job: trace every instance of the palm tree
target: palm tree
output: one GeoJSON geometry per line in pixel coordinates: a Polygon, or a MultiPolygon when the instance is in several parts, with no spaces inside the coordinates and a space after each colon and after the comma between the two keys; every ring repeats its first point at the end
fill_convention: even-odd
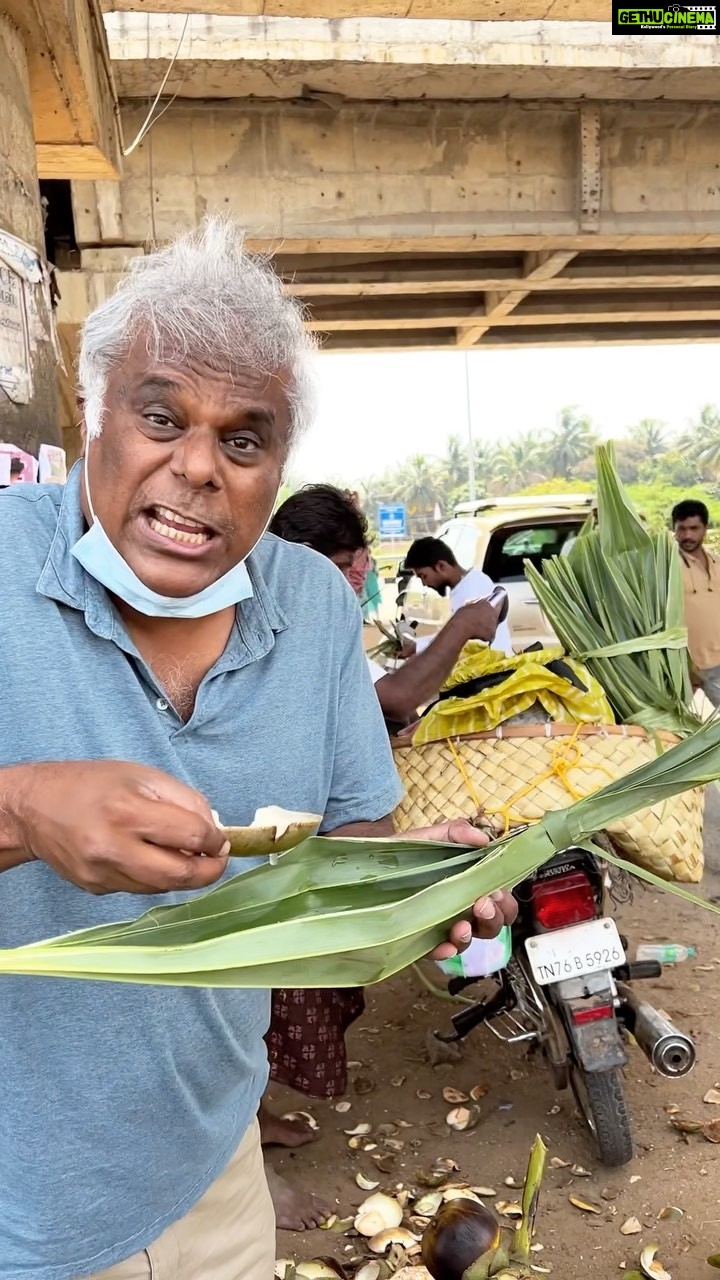
{"type": "Polygon", "coordinates": [[[385,487],[382,480],[372,476],[359,481],[357,486],[363,510],[374,518],[377,512],[378,505],[383,501],[385,494],[385,487]]]}
{"type": "Polygon", "coordinates": [[[550,475],[570,479],[574,467],[591,453],[596,442],[596,435],[589,417],[580,413],[577,406],[567,406],[560,411],[557,425],[548,442],[545,460],[546,468],[550,475]]]}
{"type": "Polygon", "coordinates": [[[441,495],[442,489],[434,462],[423,454],[417,454],[410,457],[402,470],[400,478],[401,494],[411,515],[432,519],[434,509],[441,495]]]}
{"type": "Polygon", "coordinates": [[[497,454],[495,472],[496,479],[501,483],[505,492],[512,493],[525,488],[543,479],[543,458],[537,439],[530,433],[526,433],[513,439],[497,454]]]}
{"type": "Polygon", "coordinates": [[[447,441],[445,456],[442,462],[442,468],[449,490],[456,490],[467,484],[468,476],[468,452],[467,447],[460,437],[452,434],[447,441]]]}
{"type": "Polygon", "coordinates": [[[720,470],[720,411],[715,405],[707,404],[701,409],[698,421],[692,424],[680,442],[681,447],[687,450],[694,461],[707,473],[714,477],[720,470]]]}
{"type": "Polygon", "coordinates": [[[476,485],[478,496],[487,495],[498,478],[500,466],[500,451],[497,446],[481,441],[475,444],[474,454],[476,485]]]}
{"type": "Polygon", "coordinates": [[[644,418],[630,429],[630,439],[641,447],[649,460],[653,461],[663,455],[667,450],[667,423],[653,418],[644,418]]]}

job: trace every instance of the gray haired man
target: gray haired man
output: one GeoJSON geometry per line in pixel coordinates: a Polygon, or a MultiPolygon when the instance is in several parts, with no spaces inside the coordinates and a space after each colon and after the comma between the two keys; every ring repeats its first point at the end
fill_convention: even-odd
{"type": "MultiPolygon", "coordinates": [[[[4,696],[0,713],[0,936],[5,947],[138,914],[158,899],[176,903],[234,871],[211,811],[242,825],[266,802],[322,813],[324,832],[388,834],[400,790],[363,654],[357,603],[335,568],[312,552],[265,536],[291,441],[308,416],[307,367],[311,347],[300,312],[267,266],[249,257],[231,224],[212,221],[161,252],[135,260],[120,289],[86,321],[79,366],[86,438],[84,461],[65,486],[13,486],[0,495],[0,552],[4,597],[0,628],[4,696]]],[[[269,1280],[273,1273],[274,1227],[255,1118],[268,1073],[263,1041],[270,997],[263,991],[212,990],[5,978],[0,983],[3,1106],[0,1148],[0,1273],[4,1280],[148,1280],[269,1280]]],[[[514,912],[504,896],[476,903],[468,919],[491,934],[514,912]]],[[[451,954],[471,936],[471,922],[458,922],[440,953],[451,954]]],[[[471,839],[471,828],[440,827],[448,838],[471,839]]]]}

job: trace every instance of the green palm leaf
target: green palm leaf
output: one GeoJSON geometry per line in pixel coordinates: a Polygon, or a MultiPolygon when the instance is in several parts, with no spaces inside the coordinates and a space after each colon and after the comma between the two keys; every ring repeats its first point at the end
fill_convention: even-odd
{"type": "MultiPolygon", "coordinates": [[[[542,822],[481,849],[398,838],[393,840],[312,838],[280,858],[276,867],[263,865],[181,905],[155,908],[136,920],[80,931],[64,937],[0,952],[0,972],[181,985],[261,987],[336,987],[368,985],[394,974],[425,954],[446,937],[448,927],[480,895],[516,886],[561,848],[588,841],[592,834],[629,814],[720,777],[720,721],[711,721],[695,734],[628,775],[560,812],[548,814],[542,822]]],[[[616,857],[609,860],[647,881],[720,914],[720,909],[616,857]]]]}
{"type": "Polygon", "coordinates": [[[683,736],[696,730],[701,722],[691,705],[681,569],[676,547],[668,531],[649,533],[635,512],[615,470],[611,444],[597,448],[597,527],[583,531],[567,556],[545,560],[541,573],[531,564],[526,565],[527,577],[545,614],[567,652],[582,659],[605,690],[618,719],[652,729],[663,728],[683,736]]]}

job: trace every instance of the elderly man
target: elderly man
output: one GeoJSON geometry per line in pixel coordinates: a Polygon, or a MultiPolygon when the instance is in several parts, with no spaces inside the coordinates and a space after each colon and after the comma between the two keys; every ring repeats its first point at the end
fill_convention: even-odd
{"type": "MultiPolygon", "coordinates": [[[[156,901],[179,902],[229,873],[227,846],[212,817],[245,824],[265,802],[323,813],[323,832],[389,834],[399,787],[362,651],[357,601],[331,565],[304,548],[264,538],[290,446],[307,413],[307,340],[299,311],[266,265],[250,258],[230,224],[212,221],[161,252],[136,259],[120,289],[90,316],[84,329],[79,368],[86,439],[84,469],[73,471],[66,486],[13,486],[0,495],[0,548],[4,597],[0,633],[4,683],[0,745],[0,937],[5,947],[141,913],[156,901]]],[[[255,1118],[268,1073],[263,1041],[270,999],[267,992],[121,985],[7,977],[0,984],[3,1107],[0,1149],[0,1273],[4,1280],[148,1280],[271,1280],[274,1256],[274,1225],[255,1118]]],[[[478,902],[469,916],[484,931],[494,933],[514,909],[504,897],[478,902]]],[[[452,954],[470,938],[471,925],[459,921],[440,953],[452,954]]],[[[468,827],[441,828],[449,838],[470,839],[468,827]]]]}

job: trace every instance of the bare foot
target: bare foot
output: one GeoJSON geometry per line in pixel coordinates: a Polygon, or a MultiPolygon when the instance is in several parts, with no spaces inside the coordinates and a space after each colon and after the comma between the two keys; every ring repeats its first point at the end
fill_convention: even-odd
{"type": "Polygon", "coordinates": [[[263,1146],[280,1146],[288,1148],[296,1148],[316,1140],[318,1135],[308,1123],[300,1118],[293,1120],[285,1119],[272,1113],[261,1103],[258,1114],[261,1133],[261,1141],[263,1146]]]}
{"type": "Polygon", "coordinates": [[[275,1212],[277,1229],[298,1232],[317,1228],[331,1216],[331,1210],[329,1206],[313,1194],[294,1189],[278,1174],[270,1167],[266,1165],[266,1174],[275,1212]]]}

